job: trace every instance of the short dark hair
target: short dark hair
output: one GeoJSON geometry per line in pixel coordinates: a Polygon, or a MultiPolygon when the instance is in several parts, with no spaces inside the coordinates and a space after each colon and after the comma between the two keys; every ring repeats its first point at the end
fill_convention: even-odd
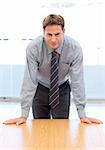
{"type": "Polygon", "coordinates": [[[51,14],[49,15],[48,16],[44,18],[43,23],[43,28],[45,31],[46,26],[51,25],[61,25],[63,31],[65,24],[64,18],[60,15],[51,14]]]}

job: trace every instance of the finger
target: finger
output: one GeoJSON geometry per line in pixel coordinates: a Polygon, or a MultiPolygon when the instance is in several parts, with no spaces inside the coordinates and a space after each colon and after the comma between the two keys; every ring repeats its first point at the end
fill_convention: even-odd
{"type": "Polygon", "coordinates": [[[100,120],[99,119],[99,124],[103,124],[104,123],[100,120]]]}
{"type": "Polygon", "coordinates": [[[92,123],[100,124],[104,123],[100,120],[92,120],[92,123]]]}
{"type": "Polygon", "coordinates": [[[15,118],[14,120],[7,120],[4,122],[2,123],[6,125],[9,124],[15,124],[16,122],[15,118]]]}
{"type": "Polygon", "coordinates": [[[92,122],[88,120],[89,121],[86,121],[83,123],[92,124],[92,122]]]}
{"type": "Polygon", "coordinates": [[[88,118],[87,120],[86,118],[86,122],[92,122],[88,124],[90,124],[94,123],[96,124],[100,124],[104,123],[100,120],[92,118],[88,118]]]}

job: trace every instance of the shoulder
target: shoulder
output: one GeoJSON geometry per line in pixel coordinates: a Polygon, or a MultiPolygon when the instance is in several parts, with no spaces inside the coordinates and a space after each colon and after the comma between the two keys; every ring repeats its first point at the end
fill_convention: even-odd
{"type": "Polygon", "coordinates": [[[81,46],[78,41],[77,41],[71,37],[66,35],[64,37],[65,45],[74,49],[77,48],[81,48],[81,46]]]}
{"type": "Polygon", "coordinates": [[[43,42],[43,36],[39,36],[37,37],[30,42],[27,47],[33,48],[31,47],[36,47],[40,46],[43,42]]]}
{"type": "Polygon", "coordinates": [[[68,49],[66,50],[74,55],[81,54],[82,56],[82,48],[78,41],[77,41],[71,37],[66,35],[64,37],[64,45],[65,49],[68,49]]]}
{"type": "Polygon", "coordinates": [[[26,53],[31,53],[29,52],[33,53],[37,53],[35,52],[40,51],[41,48],[43,43],[43,36],[39,36],[37,37],[31,41],[28,45],[26,49],[26,53]]]}

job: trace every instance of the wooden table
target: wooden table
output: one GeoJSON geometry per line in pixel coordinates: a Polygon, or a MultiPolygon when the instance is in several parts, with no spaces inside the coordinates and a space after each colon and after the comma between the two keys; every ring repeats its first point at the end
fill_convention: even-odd
{"type": "Polygon", "coordinates": [[[0,124],[0,150],[105,150],[105,134],[104,132],[105,128],[104,124],[100,125],[90,125],[84,124],[79,122],[79,120],[68,120],[64,119],[60,120],[45,120],[41,119],[39,120],[30,120],[26,122],[28,123],[19,126],[13,125],[6,125],[0,124]]]}

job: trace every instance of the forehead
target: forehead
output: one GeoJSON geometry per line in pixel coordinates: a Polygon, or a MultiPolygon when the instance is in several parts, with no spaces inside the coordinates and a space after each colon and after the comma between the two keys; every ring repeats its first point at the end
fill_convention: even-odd
{"type": "Polygon", "coordinates": [[[55,33],[62,32],[62,28],[61,25],[49,25],[45,28],[45,32],[50,33],[55,33]]]}

